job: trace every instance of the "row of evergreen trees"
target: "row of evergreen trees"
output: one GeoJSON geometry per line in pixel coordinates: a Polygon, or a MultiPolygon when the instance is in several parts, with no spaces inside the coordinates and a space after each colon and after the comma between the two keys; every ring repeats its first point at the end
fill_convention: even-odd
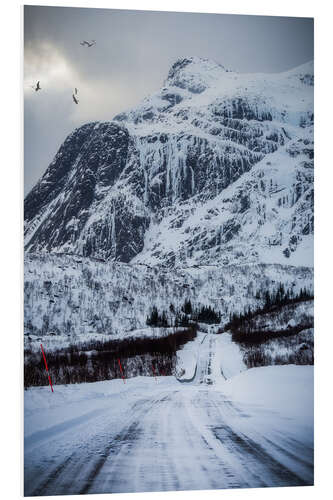
{"type": "Polygon", "coordinates": [[[221,319],[221,314],[218,310],[217,312],[210,306],[202,306],[200,309],[195,312],[194,317],[195,321],[211,324],[216,324],[220,323],[221,319]]]}
{"type": "Polygon", "coordinates": [[[193,307],[190,299],[186,299],[180,310],[176,310],[173,304],[171,302],[168,313],[164,310],[159,312],[156,306],[153,306],[151,313],[147,316],[146,323],[148,326],[157,327],[165,327],[172,326],[176,327],[183,326],[188,326],[192,322],[199,322],[211,324],[221,323],[221,313],[215,310],[210,306],[193,307]]]}
{"type": "Polygon", "coordinates": [[[266,290],[262,295],[259,290],[256,294],[256,299],[263,299],[264,303],[263,307],[263,311],[270,311],[271,307],[284,305],[289,303],[292,301],[296,302],[309,299],[313,299],[313,292],[308,290],[305,288],[301,288],[299,292],[296,294],[292,288],[286,288],[281,282],[277,289],[272,291],[266,290]]]}
{"type": "Polygon", "coordinates": [[[280,283],[277,289],[270,292],[267,290],[262,294],[259,290],[256,294],[256,299],[263,301],[263,305],[252,310],[249,306],[243,313],[230,313],[229,323],[224,328],[229,329],[233,331],[237,330],[243,326],[249,320],[260,314],[266,313],[285,305],[313,299],[313,292],[302,287],[299,292],[295,293],[292,288],[286,289],[284,285],[280,283]]]}

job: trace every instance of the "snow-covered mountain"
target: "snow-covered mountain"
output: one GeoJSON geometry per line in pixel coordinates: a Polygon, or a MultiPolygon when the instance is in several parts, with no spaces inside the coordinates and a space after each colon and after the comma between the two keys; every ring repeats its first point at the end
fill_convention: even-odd
{"type": "Polygon", "coordinates": [[[240,74],[229,70],[211,60],[191,57],[177,60],[171,68],[163,87],[132,110],[122,113],[107,123],[88,123],[69,135],[41,179],[25,198],[25,247],[27,252],[62,252],[116,261],[182,267],[206,264],[280,263],[312,266],[313,222],[313,63],[308,63],[290,71],[278,74],[240,74]]]}

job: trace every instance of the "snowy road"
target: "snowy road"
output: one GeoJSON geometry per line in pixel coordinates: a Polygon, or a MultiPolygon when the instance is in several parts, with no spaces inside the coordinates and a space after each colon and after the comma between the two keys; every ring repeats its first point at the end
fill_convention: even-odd
{"type": "Polygon", "coordinates": [[[196,374],[192,383],[179,383],[172,377],[131,379],[121,386],[120,381],[103,382],[72,387],[56,387],[58,401],[51,399],[52,394],[43,387],[28,391],[25,439],[25,496],[41,495],[175,490],[300,485],[313,484],[313,437],[308,424],[285,413],[256,405],[235,403],[224,389],[223,367],[215,361],[219,337],[208,334],[200,345],[196,374]],[[83,386],[96,387],[95,392],[83,395],[83,386]],[[35,412],[34,408],[39,402],[45,407],[35,412]],[[65,391],[73,391],[70,396],[65,391]],[[45,402],[46,397],[51,404],[45,402]]]}

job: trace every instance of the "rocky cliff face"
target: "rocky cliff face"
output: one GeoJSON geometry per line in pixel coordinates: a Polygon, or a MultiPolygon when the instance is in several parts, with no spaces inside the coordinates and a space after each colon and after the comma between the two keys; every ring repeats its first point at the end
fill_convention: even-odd
{"type": "Polygon", "coordinates": [[[104,259],[171,266],[213,263],[227,264],[257,262],[276,262],[312,265],[313,203],[313,64],[306,64],[294,70],[276,75],[245,75],[232,72],[212,61],[193,57],[179,60],[172,66],[162,89],[146,99],[136,108],[118,115],[109,123],[90,123],[76,130],[67,138],[44,175],[25,199],[25,246],[27,252],[67,252],[104,259]]]}

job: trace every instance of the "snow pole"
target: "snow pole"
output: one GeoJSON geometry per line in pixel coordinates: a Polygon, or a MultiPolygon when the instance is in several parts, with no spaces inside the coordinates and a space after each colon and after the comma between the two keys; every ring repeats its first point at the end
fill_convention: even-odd
{"type": "Polygon", "coordinates": [[[125,380],[122,367],[121,363],[119,358],[118,357],[118,362],[122,378],[124,383],[125,383],[125,380]]]}
{"type": "Polygon", "coordinates": [[[48,367],[42,344],[40,344],[41,346],[42,353],[44,360],[45,365],[47,374],[48,376],[49,382],[52,392],[54,392],[52,384],[50,375],[49,374],[48,367]]]}

